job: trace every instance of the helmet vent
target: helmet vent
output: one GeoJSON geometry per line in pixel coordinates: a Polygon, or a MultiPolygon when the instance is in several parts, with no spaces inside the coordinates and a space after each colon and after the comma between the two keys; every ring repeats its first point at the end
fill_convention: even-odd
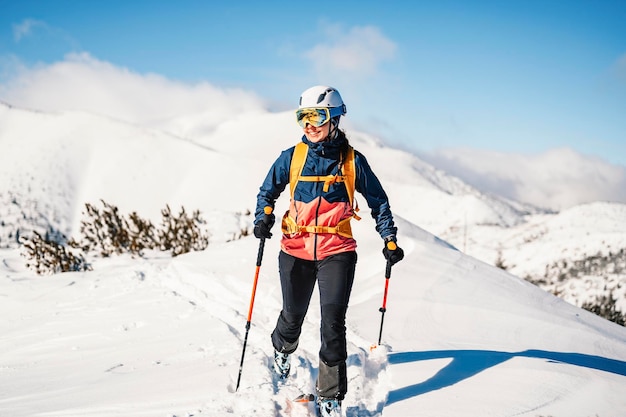
{"type": "Polygon", "coordinates": [[[324,92],[319,95],[317,100],[317,104],[321,103],[325,98],[327,94],[332,92],[336,90],[329,88],[324,91],[324,92]]]}
{"type": "Polygon", "coordinates": [[[335,88],[327,86],[320,86],[322,85],[309,88],[302,93],[299,100],[299,108],[324,108],[333,109],[334,114],[341,110],[341,114],[345,114],[345,106],[339,93],[335,88]]]}

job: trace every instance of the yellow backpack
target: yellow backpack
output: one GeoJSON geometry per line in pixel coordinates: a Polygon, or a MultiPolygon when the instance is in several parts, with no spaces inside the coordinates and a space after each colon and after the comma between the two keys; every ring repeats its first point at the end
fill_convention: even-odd
{"type": "MultiPolygon", "coordinates": [[[[323,192],[328,192],[330,185],[340,181],[345,183],[350,204],[353,209],[353,217],[357,220],[361,219],[356,213],[358,210],[358,206],[355,201],[354,197],[356,177],[356,172],[354,156],[354,150],[350,145],[344,161],[341,162],[339,169],[343,175],[309,176],[302,176],[302,171],[308,152],[308,146],[304,143],[300,142],[295,147],[290,166],[290,191],[291,199],[293,199],[295,188],[299,181],[316,182],[324,182],[323,192]]],[[[351,217],[341,221],[335,226],[298,226],[295,221],[289,215],[289,211],[283,216],[282,223],[282,231],[286,234],[295,234],[303,232],[316,233],[331,233],[338,234],[345,237],[352,237],[350,222],[351,217]]]]}

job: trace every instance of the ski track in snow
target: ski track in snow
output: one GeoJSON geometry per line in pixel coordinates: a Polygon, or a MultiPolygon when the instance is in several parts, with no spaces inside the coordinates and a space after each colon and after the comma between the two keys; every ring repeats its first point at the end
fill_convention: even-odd
{"type": "MultiPolygon", "coordinates": [[[[273,353],[269,340],[271,328],[259,329],[260,325],[271,325],[275,317],[258,317],[260,312],[255,310],[247,348],[240,391],[234,395],[252,395],[257,404],[254,409],[233,410],[228,400],[223,403],[221,412],[237,414],[251,412],[282,417],[309,415],[310,409],[300,403],[291,408],[288,401],[303,393],[315,393],[315,381],[317,377],[317,352],[306,346],[315,346],[318,335],[315,329],[319,322],[319,314],[316,310],[318,295],[314,295],[306,321],[299,349],[293,354],[291,375],[283,382],[276,378],[272,369],[273,353]],[[266,343],[258,344],[259,333],[265,333],[266,343]],[[261,393],[269,394],[262,397],[261,393]]],[[[160,286],[171,296],[179,298],[190,305],[192,309],[199,309],[209,312],[211,316],[229,328],[229,332],[239,341],[239,346],[243,346],[245,328],[232,324],[238,322],[245,324],[246,319],[241,308],[246,300],[227,297],[233,294],[245,294],[249,292],[248,283],[241,285],[233,285],[234,280],[227,276],[222,279],[211,279],[215,274],[200,270],[193,270],[193,265],[183,261],[164,259],[159,261],[139,260],[141,267],[135,273],[139,280],[160,286]]],[[[348,329],[348,348],[347,371],[349,389],[344,402],[345,417],[372,417],[382,415],[389,388],[389,380],[387,376],[387,348],[383,345],[370,350],[370,343],[348,329]]],[[[194,412],[217,412],[216,405],[220,402],[212,398],[210,410],[197,410],[194,412]]],[[[114,364],[107,372],[121,372],[124,364],[114,364]]],[[[230,359],[228,366],[234,369],[241,351],[230,359]]],[[[227,385],[227,392],[235,393],[234,380],[227,385]]],[[[125,324],[125,331],[141,325],[136,323],[125,324]]],[[[194,415],[192,411],[187,411],[185,415],[194,415]]],[[[207,346],[204,350],[214,349],[207,346]]]]}
{"type": "MultiPolygon", "coordinates": [[[[387,367],[387,350],[384,345],[370,351],[370,344],[348,330],[349,355],[347,361],[347,370],[349,391],[344,401],[345,417],[369,417],[380,416],[387,398],[388,381],[386,377],[387,367]]],[[[244,379],[247,367],[261,366],[266,368],[272,382],[273,400],[277,416],[289,416],[308,415],[307,407],[300,404],[294,404],[300,407],[288,407],[288,401],[304,393],[315,393],[315,383],[317,376],[317,353],[305,348],[303,345],[316,345],[317,332],[313,331],[301,338],[308,339],[308,343],[303,343],[293,355],[291,375],[284,381],[277,379],[272,369],[273,353],[271,347],[268,352],[260,351],[249,345],[247,348],[266,356],[255,363],[244,363],[244,379]]],[[[202,282],[206,282],[206,276],[192,274],[177,266],[171,264],[159,275],[163,285],[172,290],[174,294],[183,297],[191,304],[199,308],[208,305],[209,293],[201,288],[202,282]]],[[[310,329],[314,329],[319,320],[319,314],[315,311],[316,297],[311,301],[311,308],[306,320],[310,329]]],[[[232,315],[219,314],[224,322],[229,325],[237,311],[232,310],[232,315]]],[[[244,333],[231,326],[231,332],[243,341],[244,333]]],[[[229,293],[215,287],[216,281],[212,281],[211,290],[215,293],[229,293]]],[[[219,307],[211,306],[212,315],[225,309],[219,307]]],[[[266,383],[262,383],[255,389],[265,389],[266,383]]],[[[230,384],[228,390],[234,392],[234,385],[230,384]]],[[[242,295],[246,291],[239,291],[242,295]]],[[[269,331],[266,336],[269,340],[269,331]]]]}
{"type": "MultiPolygon", "coordinates": [[[[281,305],[276,256],[267,256],[262,267],[239,391],[235,392],[254,266],[253,256],[238,259],[233,253],[254,253],[256,241],[246,239],[173,259],[164,254],[150,254],[144,258],[118,257],[94,262],[94,271],[38,277],[19,266],[12,250],[2,272],[0,312],[7,318],[1,325],[0,410],[6,405],[14,417],[106,417],[118,415],[129,417],[179,416],[297,416],[309,410],[288,405],[288,400],[304,391],[313,392],[317,369],[319,342],[319,298],[315,292],[305,321],[299,348],[293,356],[293,375],[285,384],[274,380],[271,366],[273,349],[269,337],[281,305]]],[[[425,415],[455,416],[454,403],[446,404],[445,396],[454,395],[468,405],[487,400],[488,392],[497,390],[516,401],[502,412],[506,397],[483,404],[487,415],[542,415],[543,410],[560,410],[585,392],[611,394],[619,391],[619,374],[605,379],[588,379],[615,363],[596,355],[567,356],[570,351],[620,358],[622,347],[611,338],[597,336],[611,329],[621,335],[620,330],[590,315],[580,318],[580,328],[572,321],[562,322],[567,315],[546,316],[542,311],[584,313],[522,281],[442,247],[407,245],[406,264],[393,277],[382,342],[394,347],[393,353],[385,344],[370,352],[370,343],[378,332],[380,314],[373,309],[378,308],[383,284],[380,272],[366,257],[360,263],[356,296],[348,312],[348,392],[344,403],[345,417],[367,417],[402,414],[403,404],[416,397],[427,407],[425,415]],[[558,342],[593,332],[593,340],[582,338],[574,345],[558,342]],[[489,362],[470,378],[464,366],[489,362]],[[419,326],[407,326],[409,317],[419,317],[419,326]],[[497,384],[516,384],[516,390],[502,390],[497,384]],[[564,370],[557,376],[545,364],[564,370]],[[570,364],[585,365],[591,369],[579,371],[570,364]],[[420,273],[411,271],[418,256],[420,273]],[[527,294],[518,301],[506,294],[527,294]],[[361,302],[363,293],[371,294],[369,302],[361,302]],[[525,369],[534,369],[531,383],[525,369]],[[513,395],[522,389],[524,401],[513,395]],[[468,388],[468,379],[481,390],[468,388]],[[410,360],[399,369],[402,356],[410,360]],[[490,336],[495,328],[499,333],[498,339],[490,336]],[[483,301],[474,307],[473,298],[483,301]],[[451,373],[461,370],[460,379],[451,373]],[[552,338],[556,328],[560,338],[552,338]]],[[[595,406],[605,403],[589,397],[595,406]]],[[[584,414],[551,413],[556,416],[584,414]]],[[[480,415],[476,408],[467,415],[480,415]]]]}
{"type": "MultiPolygon", "coordinates": [[[[271,366],[273,349],[269,337],[281,305],[276,256],[267,256],[261,271],[240,388],[235,390],[255,261],[249,256],[238,261],[231,253],[253,253],[256,242],[250,239],[175,258],[158,253],[135,259],[125,256],[96,261],[93,272],[61,274],[49,277],[36,277],[20,268],[13,258],[4,263],[14,265],[9,274],[5,268],[2,292],[8,303],[0,307],[9,316],[0,339],[0,347],[9,359],[0,367],[0,390],[7,388],[4,403],[14,411],[13,416],[94,417],[120,415],[136,417],[163,415],[163,410],[170,410],[166,417],[254,415],[281,417],[307,415],[310,409],[288,401],[303,392],[314,392],[319,350],[319,297],[315,291],[305,322],[299,348],[293,356],[293,373],[285,383],[276,380],[271,366]],[[19,398],[28,379],[28,391],[37,392],[32,401],[19,398]],[[160,381],[154,388],[140,389],[148,378],[160,381]],[[37,310],[27,314],[20,304],[35,303],[37,310]],[[66,384],[57,360],[71,373],[66,384]],[[83,362],[88,371],[75,369],[83,362]]],[[[348,313],[348,391],[344,404],[345,417],[374,417],[396,412],[404,401],[420,395],[421,401],[435,401],[447,391],[459,396],[463,378],[457,379],[450,373],[476,361],[493,361],[471,379],[493,390],[491,378],[506,370],[517,375],[521,368],[536,369],[536,379],[545,374],[547,382],[535,387],[522,377],[519,384],[530,400],[510,407],[507,415],[541,415],[541,410],[556,409],[571,401],[571,392],[612,392],[613,386],[588,381],[579,374],[554,378],[537,360],[578,363],[565,354],[546,351],[515,350],[533,340],[552,340],[536,319],[547,320],[533,308],[565,308],[564,301],[535,290],[530,284],[513,277],[503,279],[502,273],[445,248],[431,249],[429,258],[421,256],[426,245],[407,245],[407,264],[397,274],[411,274],[412,257],[419,256],[421,273],[412,296],[396,292],[412,279],[392,279],[389,309],[383,339],[400,350],[391,352],[385,344],[370,352],[371,337],[378,334],[380,312],[373,313],[383,287],[379,269],[369,267],[368,258],[360,262],[358,288],[348,313]],[[444,340],[451,345],[450,353],[416,343],[407,345],[405,340],[414,340],[444,340]],[[419,317],[420,327],[397,328],[401,317],[419,317]],[[445,329],[449,321],[465,329],[480,321],[473,334],[445,329]],[[391,377],[403,357],[409,359],[406,366],[416,370],[391,377]],[[520,303],[505,294],[529,290],[534,294],[520,303]],[[502,342],[480,343],[497,327],[502,342]],[[501,321],[523,321],[533,325],[501,327],[501,321]],[[478,307],[471,307],[472,296],[485,301],[478,307]],[[471,316],[465,318],[468,306],[474,310],[471,316]],[[463,287],[453,280],[462,275],[463,287]],[[411,296],[410,303],[403,301],[402,296],[411,296]]],[[[620,357],[613,341],[599,337],[592,344],[607,357],[620,357]]],[[[567,329],[559,329],[563,338],[567,329]]]]}

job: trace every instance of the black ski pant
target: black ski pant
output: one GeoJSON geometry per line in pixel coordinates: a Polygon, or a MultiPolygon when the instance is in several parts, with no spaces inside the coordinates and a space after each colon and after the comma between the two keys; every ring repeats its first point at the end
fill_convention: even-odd
{"type": "Polygon", "coordinates": [[[278,352],[293,353],[297,348],[303,322],[308,309],[316,281],[318,285],[320,297],[321,319],[320,334],[321,338],[319,372],[316,389],[320,397],[343,399],[347,391],[347,383],[346,366],[347,352],[345,318],[355,273],[357,255],[354,251],[332,255],[322,260],[314,261],[297,258],[281,251],[279,255],[279,269],[283,300],[283,306],[272,335],[272,344],[278,352]]]}

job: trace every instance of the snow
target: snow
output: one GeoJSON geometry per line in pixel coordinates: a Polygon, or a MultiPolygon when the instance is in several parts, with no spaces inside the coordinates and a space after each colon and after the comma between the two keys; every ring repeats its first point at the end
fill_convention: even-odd
{"type": "MultiPolygon", "coordinates": [[[[45,208],[49,222],[69,236],[76,236],[84,203],[103,199],[125,211],[156,218],[165,204],[200,210],[208,220],[212,239],[207,249],[172,258],[166,253],[148,251],[144,257],[118,256],[106,259],[89,257],[94,271],[40,276],[27,269],[18,249],[0,248],[0,415],[13,417],[204,416],[282,416],[303,414],[305,410],[288,406],[287,398],[301,390],[310,390],[316,375],[319,344],[319,300],[314,296],[305,324],[291,379],[285,386],[274,380],[269,366],[272,350],[269,337],[280,309],[281,294],[277,275],[278,238],[266,241],[239,390],[235,391],[259,243],[253,236],[236,239],[241,229],[249,226],[259,184],[278,153],[299,140],[292,114],[245,113],[191,139],[86,113],[40,113],[0,105],[0,195],[35,201],[45,208]]],[[[381,254],[382,244],[363,201],[360,221],[352,225],[359,244],[357,274],[348,315],[348,393],[344,406],[346,416],[415,416],[454,417],[519,416],[612,417],[626,414],[626,329],[596,316],[546,292],[520,278],[462,252],[441,239],[451,227],[442,217],[454,212],[460,222],[469,206],[484,225],[478,226],[487,237],[520,229],[493,226],[523,224],[570,232],[561,239],[582,241],[588,228],[572,230],[572,225],[601,210],[605,223],[593,223],[607,232],[620,231],[623,207],[600,203],[559,214],[528,213],[500,198],[486,196],[403,152],[382,146],[367,135],[355,132],[350,141],[365,154],[387,189],[400,231],[398,238],[407,258],[392,268],[381,346],[371,350],[380,330],[385,263],[381,254]]],[[[176,122],[193,131],[192,121],[180,118],[176,122]]],[[[2,213],[12,213],[10,202],[2,201],[2,213]]]]}

